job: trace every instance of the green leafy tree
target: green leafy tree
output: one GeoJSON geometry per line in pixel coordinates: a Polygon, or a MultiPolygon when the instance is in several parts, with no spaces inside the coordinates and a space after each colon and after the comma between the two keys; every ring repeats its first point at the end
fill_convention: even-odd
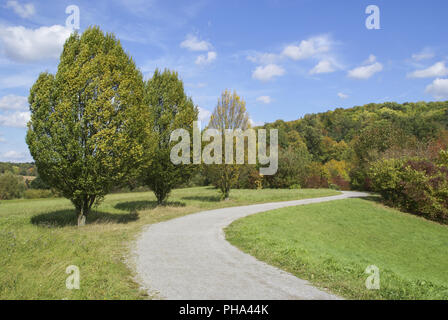
{"type": "Polygon", "coordinates": [[[339,161],[344,160],[347,158],[348,149],[348,145],[346,144],[344,140],[337,142],[330,137],[326,136],[322,138],[321,148],[322,146],[322,153],[321,160],[324,164],[325,163],[331,160],[335,160],[339,161]]]}
{"type": "Polygon", "coordinates": [[[277,173],[274,175],[264,177],[270,188],[289,188],[293,186],[299,186],[304,187],[308,173],[308,167],[312,160],[312,156],[308,151],[305,143],[297,136],[293,134],[290,134],[290,144],[288,148],[280,149],[279,154],[279,165],[277,173]]]}
{"type": "Polygon", "coordinates": [[[50,186],[44,182],[40,176],[38,175],[37,177],[30,182],[29,187],[32,189],[42,189],[40,190],[50,189],[50,186]]]}
{"type": "Polygon", "coordinates": [[[369,182],[367,178],[367,172],[371,163],[381,158],[382,154],[386,151],[396,146],[404,147],[407,144],[410,137],[405,134],[403,130],[397,127],[392,123],[386,120],[382,120],[371,124],[362,130],[352,141],[354,159],[352,159],[352,170],[350,170],[351,184],[354,189],[370,189],[369,182]]]}
{"type": "MultiPolygon", "coordinates": [[[[222,94],[215,109],[212,114],[208,125],[208,129],[215,129],[219,131],[222,137],[225,137],[225,130],[230,129],[234,130],[239,129],[243,131],[250,128],[249,116],[246,110],[245,102],[236,92],[232,93],[226,89],[222,94]]],[[[222,163],[209,165],[207,169],[214,185],[220,190],[223,199],[228,199],[230,194],[231,187],[235,184],[239,177],[240,165],[236,164],[235,157],[234,155],[234,162],[230,164],[225,163],[225,159],[222,159],[222,163]]],[[[234,154],[236,150],[234,146],[234,150],[234,154]]]]}
{"type": "Polygon", "coordinates": [[[145,88],[145,103],[150,115],[150,125],[153,129],[155,134],[155,150],[153,158],[149,165],[144,167],[142,174],[143,182],[152,189],[156,196],[158,203],[161,204],[165,201],[173,188],[187,181],[191,176],[194,171],[194,166],[186,164],[173,164],[170,159],[171,149],[178,141],[170,141],[171,132],[176,129],[184,129],[188,131],[191,138],[193,133],[193,122],[197,120],[198,114],[198,110],[191,98],[187,96],[184,90],[183,83],[179,78],[177,72],[166,70],[163,72],[156,70],[152,78],[147,81],[145,88]]]}
{"type": "Polygon", "coordinates": [[[0,175],[0,200],[6,200],[23,197],[22,196],[25,189],[25,185],[22,178],[10,172],[5,173],[0,175]]]}
{"type": "Polygon", "coordinates": [[[65,43],[56,75],[42,72],[30,92],[29,100],[31,115],[26,140],[40,175],[44,182],[58,191],[72,202],[76,209],[78,217],[78,226],[84,225],[92,206],[103,198],[113,187],[122,185],[136,174],[144,159],[144,150],[150,149],[150,133],[147,125],[149,117],[147,108],[143,105],[144,85],[143,80],[133,61],[125,52],[120,43],[113,34],[105,34],[97,27],[91,27],[81,35],[74,32],[65,43]]]}

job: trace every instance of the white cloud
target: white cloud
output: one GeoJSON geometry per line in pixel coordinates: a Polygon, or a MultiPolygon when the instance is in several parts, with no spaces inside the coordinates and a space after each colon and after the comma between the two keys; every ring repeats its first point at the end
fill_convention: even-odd
{"type": "Polygon", "coordinates": [[[207,51],[211,49],[212,47],[210,43],[206,41],[202,40],[203,41],[199,40],[196,36],[190,34],[186,36],[186,38],[182,43],[181,41],[180,47],[183,48],[187,49],[191,51],[207,51]]]}
{"type": "Polygon", "coordinates": [[[349,96],[348,95],[341,92],[340,92],[337,94],[339,98],[343,99],[347,99],[349,96]]]}
{"type": "Polygon", "coordinates": [[[370,65],[364,66],[359,67],[349,71],[348,76],[352,78],[361,79],[368,79],[376,73],[382,71],[383,67],[381,63],[376,62],[376,63],[370,65]]]}
{"type": "Polygon", "coordinates": [[[9,151],[5,152],[1,155],[6,158],[15,159],[23,157],[23,154],[16,151],[10,150],[12,151],[9,151]]]}
{"type": "Polygon", "coordinates": [[[54,25],[49,27],[44,26],[36,29],[29,29],[22,26],[6,27],[0,27],[0,39],[3,44],[3,48],[6,56],[15,61],[26,62],[52,58],[58,58],[61,52],[66,39],[70,36],[71,31],[66,27],[59,25],[54,25]]]}
{"type": "Polygon", "coordinates": [[[285,47],[282,53],[283,55],[288,57],[294,60],[300,60],[304,59],[309,58],[317,54],[327,52],[329,51],[331,46],[331,42],[327,36],[323,35],[323,36],[312,37],[307,40],[302,40],[299,45],[289,45],[285,47]]]}
{"type": "Polygon", "coordinates": [[[5,115],[0,115],[0,125],[8,127],[12,127],[25,128],[30,119],[30,112],[13,112],[15,113],[3,114],[5,115]]]}
{"type": "Polygon", "coordinates": [[[211,115],[211,112],[209,110],[199,107],[198,108],[199,111],[198,120],[202,122],[204,121],[207,122],[211,115]]]}
{"type": "Polygon", "coordinates": [[[210,51],[206,54],[208,55],[202,55],[198,56],[195,62],[196,64],[201,65],[208,64],[214,61],[217,57],[217,53],[213,51],[210,51]]]}
{"type": "Polygon", "coordinates": [[[272,53],[263,53],[257,52],[247,56],[247,60],[248,60],[254,63],[266,64],[270,64],[275,63],[281,58],[280,55],[279,55],[272,53]]]}
{"type": "Polygon", "coordinates": [[[1,98],[0,99],[0,110],[26,110],[28,107],[28,100],[26,97],[14,95],[7,95],[1,98]]]}
{"type": "Polygon", "coordinates": [[[252,75],[253,78],[258,80],[265,81],[269,80],[274,77],[281,76],[285,73],[285,70],[281,67],[277,65],[273,64],[269,64],[265,66],[260,66],[255,69],[252,75]]]}
{"type": "Polygon", "coordinates": [[[321,60],[311,71],[310,69],[310,74],[315,74],[330,73],[336,71],[336,69],[332,62],[329,60],[321,60]]]}
{"type": "Polygon", "coordinates": [[[32,161],[31,158],[28,153],[15,151],[16,150],[10,150],[0,154],[0,161],[20,162],[23,162],[32,161]]]}
{"type": "Polygon", "coordinates": [[[376,62],[376,58],[374,55],[370,55],[368,59],[364,62],[365,65],[358,67],[353,69],[348,72],[348,76],[352,78],[359,79],[364,79],[362,80],[368,79],[374,75],[374,74],[379,72],[383,70],[383,66],[380,62],[376,62]]]}
{"type": "Polygon", "coordinates": [[[311,73],[319,73],[332,72],[343,67],[336,62],[336,60],[331,53],[331,51],[334,43],[328,35],[322,35],[314,37],[303,40],[299,43],[287,44],[280,53],[267,53],[252,51],[246,53],[246,60],[263,65],[277,64],[286,59],[298,60],[311,59],[319,59],[320,62],[311,73]]]}
{"type": "Polygon", "coordinates": [[[17,1],[11,0],[7,2],[6,7],[7,8],[12,8],[14,12],[22,18],[26,18],[30,17],[35,14],[35,9],[33,3],[29,3],[22,5],[17,1]]]}
{"type": "Polygon", "coordinates": [[[435,98],[439,100],[446,99],[448,99],[448,79],[443,79],[437,78],[431,84],[427,86],[425,92],[430,94],[435,98]]]}
{"type": "Polygon", "coordinates": [[[6,142],[6,139],[2,136],[0,136],[0,143],[2,143],[6,142]]]}
{"type": "Polygon", "coordinates": [[[363,63],[366,64],[371,64],[376,62],[376,56],[372,54],[370,54],[368,59],[363,63]]]}
{"type": "Polygon", "coordinates": [[[272,100],[270,96],[261,96],[257,98],[256,97],[256,101],[264,103],[264,104],[268,104],[272,102],[272,100]]]}
{"type": "Polygon", "coordinates": [[[413,78],[423,78],[438,77],[442,77],[448,75],[448,69],[445,65],[445,62],[438,62],[431,66],[426,69],[421,70],[417,70],[409,74],[408,73],[408,77],[413,78]]]}
{"type": "Polygon", "coordinates": [[[263,126],[265,123],[261,121],[255,121],[251,118],[249,118],[249,123],[251,127],[254,127],[263,126]]]}
{"type": "Polygon", "coordinates": [[[433,58],[434,57],[434,53],[428,48],[425,48],[420,52],[412,55],[412,59],[416,60],[414,61],[419,61],[433,58]]]}

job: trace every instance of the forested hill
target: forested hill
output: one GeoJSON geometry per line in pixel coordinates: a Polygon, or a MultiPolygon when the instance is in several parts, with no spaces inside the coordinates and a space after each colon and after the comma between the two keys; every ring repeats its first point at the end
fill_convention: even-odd
{"type": "Polygon", "coordinates": [[[279,130],[279,169],[276,175],[265,179],[269,187],[289,187],[297,185],[304,187],[322,187],[333,186],[344,189],[352,188],[361,189],[371,189],[369,174],[372,164],[383,159],[423,159],[435,164],[440,162],[440,151],[448,149],[448,101],[442,102],[393,103],[369,104],[346,109],[341,108],[323,113],[306,115],[298,120],[286,122],[281,120],[262,126],[267,129],[275,128],[279,130]]]}
{"type": "Polygon", "coordinates": [[[349,143],[360,136],[362,132],[368,129],[373,130],[377,128],[383,131],[378,133],[383,136],[390,134],[400,134],[411,140],[416,140],[424,142],[435,139],[448,130],[448,101],[442,102],[428,102],[406,103],[400,104],[392,102],[377,104],[373,103],[346,109],[340,108],[323,113],[309,114],[298,120],[286,122],[281,120],[266,124],[264,128],[279,128],[279,142],[281,146],[285,147],[292,143],[295,136],[292,132],[297,132],[307,145],[309,151],[315,155],[322,155],[331,144],[343,142],[349,143]]]}
{"type": "Polygon", "coordinates": [[[37,175],[37,171],[35,165],[32,163],[18,163],[4,162],[0,162],[0,174],[3,174],[7,172],[10,172],[17,175],[26,176],[35,176],[37,175]]]}

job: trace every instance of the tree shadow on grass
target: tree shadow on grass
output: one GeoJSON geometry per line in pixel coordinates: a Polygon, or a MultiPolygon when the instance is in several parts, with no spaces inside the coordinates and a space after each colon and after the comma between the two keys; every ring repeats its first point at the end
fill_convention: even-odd
{"type": "MultiPolygon", "coordinates": [[[[155,209],[158,205],[157,201],[128,201],[126,202],[117,203],[114,207],[121,210],[132,212],[144,210],[155,209]]],[[[169,201],[159,206],[174,207],[185,207],[186,205],[185,203],[176,201],[169,201]]]]}
{"type": "MultiPolygon", "coordinates": [[[[32,224],[44,227],[54,227],[77,226],[77,216],[75,210],[59,210],[53,212],[36,215],[31,218],[31,222],[32,224]]],[[[86,224],[101,223],[127,223],[135,221],[139,219],[138,214],[135,212],[124,214],[117,214],[109,213],[98,211],[92,211],[87,217],[86,224]]]]}
{"type": "Polygon", "coordinates": [[[181,198],[185,200],[190,200],[206,202],[219,202],[221,201],[221,197],[218,195],[214,195],[210,196],[185,196],[181,198]]]}
{"type": "Polygon", "coordinates": [[[380,197],[382,196],[376,195],[368,195],[370,196],[360,197],[358,198],[363,199],[365,200],[374,202],[384,204],[384,202],[382,198],[380,197]]]}

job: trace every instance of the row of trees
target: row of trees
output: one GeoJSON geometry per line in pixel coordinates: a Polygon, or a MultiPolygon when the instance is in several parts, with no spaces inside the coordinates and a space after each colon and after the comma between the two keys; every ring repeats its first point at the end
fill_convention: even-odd
{"type": "MultiPolygon", "coordinates": [[[[195,169],[192,165],[174,165],[170,159],[170,152],[176,141],[170,141],[171,132],[176,129],[186,129],[192,137],[194,121],[198,118],[198,109],[184,91],[183,84],[176,72],[156,70],[152,78],[144,82],[141,73],[113,34],[105,34],[97,27],[88,28],[82,35],[74,33],[65,43],[56,74],[42,73],[31,89],[29,99],[31,115],[26,140],[42,181],[73,202],[78,214],[78,226],[84,225],[91,208],[113,189],[122,186],[142,183],[153,189],[159,204],[164,202],[172,189],[190,178],[195,169]]],[[[209,126],[222,131],[227,128],[247,128],[248,120],[243,101],[235,94],[225,91],[212,117],[209,126]],[[236,123],[236,118],[245,120],[236,123]]],[[[223,193],[226,198],[233,178],[231,165],[219,165],[215,171],[223,193]]]]}
{"type": "Polygon", "coordinates": [[[3,174],[8,172],[12,173],[16,175],[27,176],[35,176],[37,175],[37,171],[35,165],[32,163],[18,163],[0,162],[0,174],[3,174]]]}
{"type": "Polygon", "coordinates": [[[286,122],[279,120],[273,123],[264,124],[263,128],[268,129],[275,128],[279,130],[279,170],[277,175],[263,178],[263,186],[268,187],[287,187],[298,184],[304,187],[324,187],[333,186],[344,189],[350,188],[357,189],[369,189],[369,180],[367,173],[371,163],[391,153],[406,155],[424,154],[427,149],[432,149],[434,154],[445,148],[448,141],[448,102],[421,102],[400,104],[394,103],[373,104],[347,109],[338,109],[323,113],[307,115],[296,121],[286,122]]]}
{"type": "MultiPolygon", "coordinates": [[[[27,141],[42,180],[72,201],[78,213],[78,224],[82,225],[93,204],[101,200],[109,192],[119,186],[145,184],[153,190],[159,203],[163,202],[173,188],[184,183],[193,176],[198,184],[212,183],[221,190],[223,198],[228,198],[231,187],[250,188],[268,187],[272,188],[329,187],[343,189],[377,190],[370,174],[375,163],[384,159],[410,159],[430,153],[437,155],[448,147],[448,102],[391,103],[373,104],[309,115],[292,122],[278,121],[264,125],[263,129],[279,129],[279,166],[277,175],[261,177],[258,165],[208,165],[201,168],[191,165],[174,165],[170,160],[171,149],[177,142],[170,141],[170,134],[175,129],[183,128],[193,135],[193,122],[198,116],[197,108],[185,93],[182,82],[174,71],[156,71],[150,80],[144,81],[133,60],[125,53],[117,39],[111,34],[103,34],[97,27],[87,29],[82,35],[74,34],[66,41],[56,75],[42,73],[30,91],[29,101],[31,113],[27,141]]],[[[208,128],[222,132],[226,129],[246,129],[250,127],[244,101],[235,93],[225,91],[212,115],[208,128]]]]}

